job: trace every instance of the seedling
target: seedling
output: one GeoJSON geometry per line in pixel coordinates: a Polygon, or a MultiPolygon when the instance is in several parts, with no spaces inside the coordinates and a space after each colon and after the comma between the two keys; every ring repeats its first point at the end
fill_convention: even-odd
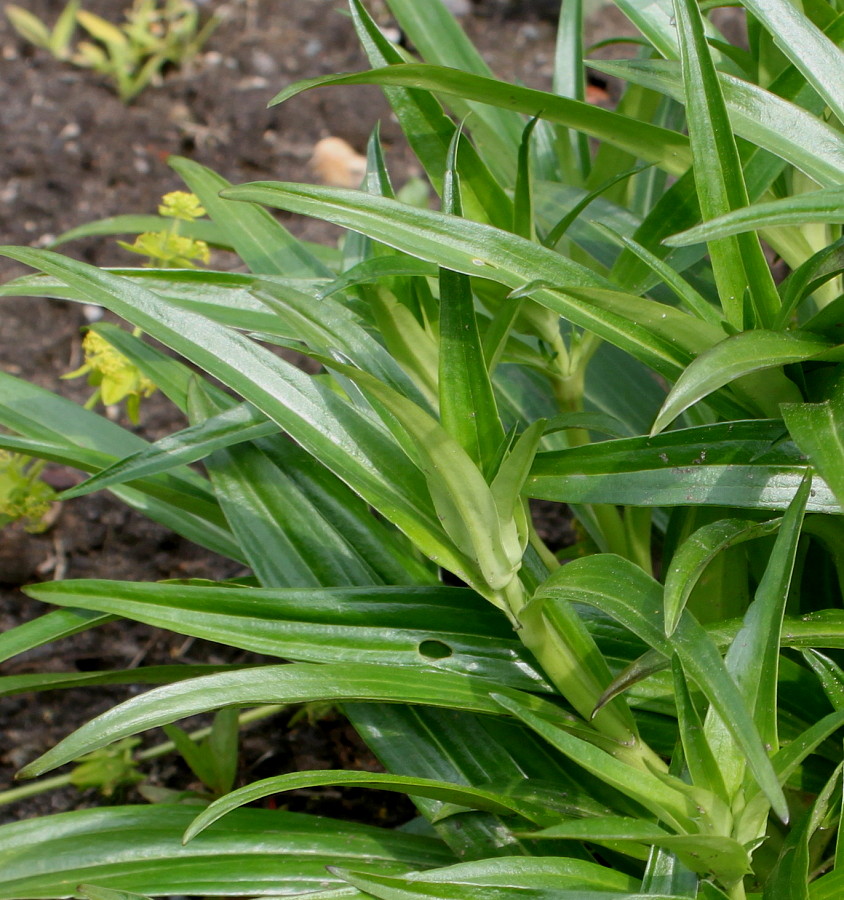
{"type": "Polygon", "coordinates": [[[34,45],[47,50],[58,60],[68,60],[71,56],[71,44],[75,30],[77,13],[82,0],[69,0],[51,29],[40,19],[28,10],[13,4],[6,5],[6,14],[11,24],[22,37],[34,45]]]}

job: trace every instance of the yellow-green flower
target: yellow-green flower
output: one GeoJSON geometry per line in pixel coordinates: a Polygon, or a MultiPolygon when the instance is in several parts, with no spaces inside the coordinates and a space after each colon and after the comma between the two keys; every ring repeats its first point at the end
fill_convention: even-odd
{"type": "Polygon", "coordinates": [[[55,498],[55,491],[39,477],[44,463],[20,454],[0,450],[0,527],[21,519],[26,530],[35,533],[42,531],[48,526],[45,518],[55,498]]]}
{"type": "Polygon", "coordinates": [[[198,197],[192,193],[181,191],[174,191],[164,195],[158,209],[159,215],[187,221],[192,221],[206,215],[206,211],[202,206],[198,197]]]}
{"type": "Polygon", "coordinates": [[[210,253],[207,243],[201,240],[197,240],[171,232],[146,232],[139,235],[132,245],[118,240],[119,245],[128,251],[148,257],[149,261],[148,265],[160,265],[165,267],[196,268],[194,260],[207,264],[210,260],[210,253]]]}
{"type": "Polygon", "coordinates": [[[88,383],[97,388],[86,404],[86,408],[92,408],[100,399],[106,407],[118,403],[126,398],[127,412],[132,422],[137,424],[140,399],[151,395],[155,389],[155,384],[141,373],[139,369],[95,331],[89,331],[85,336],[82,344],[86,360],[80,368],[61,377],[68,379],[88,374],[88,383]]]}

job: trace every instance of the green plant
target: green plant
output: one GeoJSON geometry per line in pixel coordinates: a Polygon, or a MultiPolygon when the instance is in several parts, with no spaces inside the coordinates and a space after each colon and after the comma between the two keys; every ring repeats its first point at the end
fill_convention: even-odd
{"type": "Polygon", "coordinates": [[[220,21],[212,16],[204,25],[200,24],[199,10],[193,0],[135,0],[125,14],[125,20],[117,25],[80,7],[82,0],[71,0],[64,9],[52,31],[32,13],[13,5],[6,6],[6,13],[16,30],[27,40],[50,51],[57,58],[94,70],[112,81],[121,100],[127,104],[150,84],[160,79],[162,72],[168,65],[183,66],[197,54],[220,21]],[[90,40],[80,41],[72,53],[71,44],[77,22],[88,33],[90,40]]]}
{"type": "MultiPolygon", "coordinates": [[[[152,445],[92,413],[9,375],[0,376],[1,446],[97,473],[64,497],[104,488],[199,543],[249,565],[252,578],[227,584],[66,581],[29,587],[29,596],[62,608],[0,638],[0,654],[18,652],[118,615],[292,662],[217,672],[104,673],[102,680],[167,682],[86,724],[23,771],[33,777],[142,731],[201,711],[322,700],[341,704],[387,772],[292,772],[239,788],[202,810],[174,803],[85,811],[0,828],[0,897],[69,897],[79,881],[90,898],[123,892],[400,898],[834,898],[841,893],[841,752],[844,616],[841,609],[844,387],[840,336],[844,162],[841,3],[816,0],[801,13],[786,0],[744,0],[749,49],[730,46],[691,1],[615,4],[641,29],[642,50],[634,61],[590,64],[628,84],[614,113],[585,104],[580,2],[563,6],[553,94],[497,82],[439,1],[389,0],[389,6],[426,63],[410,62],[384,39],[359,0],[350,0],[351,19],[375,69],[362,74],[316,78],[284,90],[276,102],[325,84],[380,83],[442,203],[438,212],[397,202],[375,133],[362,191],[268,182],[235,187],[188,159],[171,161],[210,219],[183,222],[185,235],[236,252],[250,273],[168,268],[101,271],[47,251],[5,247],[3,253],[40,271],[2,290],[99,303],[192,362],[192,369],[113,325],[92,326],[186,413],[189,427],[152,445]],[[421,814],[411,828],[393,832],[241,806],[281,790],[318,784],[365,785],[409,793],[421,814]],[[532,526],[526,496],[570,503],[581,527],[580,557],[561,566],[532,526]],[[294,239],[262,206],[317,216],[350,229],[339,251],[318,250],[294,239]],[[299,349],[324,367],[311,377],[272,353],[272,345],[299,349]],[[762,243],[787,264],[790,276],[776,285],[762,243]],[[464,120],[465,136],[436,100],[464,120]],[[202,458],[207,478],[186,466],[202,458]]],[[[0,691],[34,690],[56,683],[48,674],[0,679],[0,691]]],[[[110,227],[125,232],[150,230],[147,218],[124,217],[110,227]]]]}
{"type": "Polygon", "coordinates": [[[76,17],[82,0],[69,0],[58,17],[52,29],[31,12],[14,4],[6,4],[5,11],[8,19],[19,34],[28,41],[36,46],[48,50],[56,59],[67,60],[71,57],[71,45],[75,31],[76,17]]]}

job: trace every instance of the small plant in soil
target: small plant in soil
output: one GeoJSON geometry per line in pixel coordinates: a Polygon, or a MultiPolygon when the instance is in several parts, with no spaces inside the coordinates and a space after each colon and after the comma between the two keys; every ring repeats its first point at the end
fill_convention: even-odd
{"type": "Polygon", "coordinates": [[[127,104],[146,87],[159,81],[165,68],[184,66],[198,53],[220,21],[214,16],[202,25],[198,6],[191,0],[134,0],[121,23],[115,24],[83,8],[80,0],[69,0],[52,30],[36,16],[21,7],[11,4],[6,7],[7,17],[19,34],[34,45],[46,49],[59,59],[68,61],[80,67],[92,69],[112,82],[121,100],[127,104]],[[81,41],[72,49],[76,24],[87,33],[89,39],[81,41]]]}
{"type": "MultiPolygon", "coordinates": [[[[236,256],[233,266],[99,269],[45,250],[5,247],[2,253],[38,271],[1,288],[4,296],[48,296],[104,306],[139,332],[97,322],[91,328],[184,412],[187,427],[155,442],[8,373],[0,376],[0,448],[92,472],[65,500],[104,488],[193,541],[244,565],[243,578],[152,583],[76,579],[29,586],[26,594],[57,609],[0,637],[0,654],[8,657],[118,616],[263,654],[267,664],[149,668],[61,677],[60,684],[157,684],[84,725],[22,770],[31,779],[162,726],[215,796],[85,810],[0,827],[0,898],[192,895],[429,898],[836,898],[844,889],[840,840],[844,541],[844,348],[842,344],[843,20],[840,0],[816,0],[802,12],[787,0],[742,0],[749,43],[733,47],[694,0],[615,4],[640,30],[635,59],[596,63],[584,51],[578,0],[562,6],[553,91],[498,82],[440,1],[387,0],[421,62],[388,43],[360,0],[349,0],[350,18],[373,67],[362,74],[317,77],[282,89],[274,104],[326,85],[380,84],[439,201],[437,210],[398,200],[375,129],[360,190],[275,182],[235,185],[186,158],[171,163],[203,210],[179,220],[179,235],[236,256]],[[232,783],[233,712],[217,732],[227,749],[186,742],[172,723],[198,713],[314,702],[340,705],[386,771],[284,771],[251,783],[232,783]],[[261,807],[285,791],[319,785],[373,787],[410,795],[419,817],[396,831],[261,807]],[[529,498],[569,504],[581,539],[564,564],[536,533],[529,498]],[[340,247],[315,247],[294,238],[266,208],[319,217],[348,229],[340,247]],[[585,102],[586,67],[625,84],[615,112],[585,102]],[[790,274],[778,283],[768,262],[774,256],[790,274]],[[288,361],[291,350],[311,359],[308,372],[288,361]]],[[[57,678],[48,673],[0,678],[4,692],[47,689],[57,678]]]]}

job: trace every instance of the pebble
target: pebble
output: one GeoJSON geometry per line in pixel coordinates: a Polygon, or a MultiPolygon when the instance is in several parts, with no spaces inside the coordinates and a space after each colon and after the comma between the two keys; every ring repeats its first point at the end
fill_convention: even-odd
{"type": "Polygon", "coordinates": [[[338,137],[326,137],[318,142],[314,147],[311,159],[311,167],[319,179],[325,184],[340,187],[355,188],[359,187],[366,170],[366,158],[357,152],[344,140],[338,137]]]}
{"type": "Polygon", "coordinates": [[[445,6],[454,16],[459,17],[468,15],[471,12],[472,8],[470,0],[443,0],[445,6]]]}

